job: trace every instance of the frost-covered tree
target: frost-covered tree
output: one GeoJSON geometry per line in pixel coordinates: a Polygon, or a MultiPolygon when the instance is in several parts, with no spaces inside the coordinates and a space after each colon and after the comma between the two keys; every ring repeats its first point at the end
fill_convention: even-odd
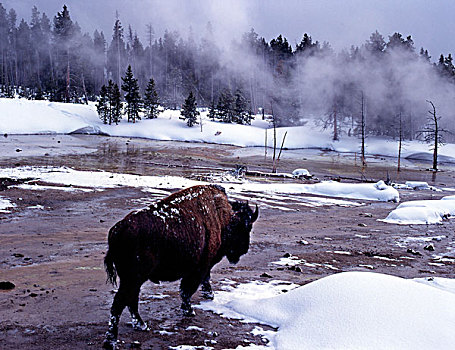
{"type": "Polygon", "coordinates": [[[196,124],[200,124],[197,122],[197,118],[200,113],[197,110],[197,105],[196,100],[192,92],[190,92],[188,97],[185,100],[181,110],[181,115],[180,119],[185,120],[189,128],[196,124]]]}
{"type": "Polygon", "coordinates": [[[159,110],[159,101],[158,94],[155,87],[155,83],[154,78],[150,79],[146,88],[144,96],[144,106],[145,118],[150,119],[158,118],[157,117],[160,111],[159,110]]]}
{"type": "Polygon", "coordinates": [[[138,81],[134,76],[132,70],[131,65],[129,65],[126,71],[125,75],[122,79],[123,83],[121,87],[125,93],[124,97],[126,102],[126,113],[128,118],[128,122],[132,122],[135,123],[136,121],[141,119],[139,114],[141,113],[143,107],[143,103],[142,99],[140,95],[138,81]]]}

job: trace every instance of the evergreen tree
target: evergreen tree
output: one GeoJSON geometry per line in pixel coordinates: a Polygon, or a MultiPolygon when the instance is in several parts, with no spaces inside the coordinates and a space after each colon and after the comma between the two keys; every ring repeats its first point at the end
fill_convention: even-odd
{"type": "Polygon", "coordinates": [[[108,88],[104,85],[103,85],[100,90],[100,94],[97,105],[96,106],[98,114],[100,118],[103,122],[103,124],[107,124],[107,123],[111,124],[110,112],[109,103],[108,88]]]}
{"type": "Polygon", "coordinates": [[[107,70],[111,75],[113,80],[119,85],[121,84],[121,72],[126,65],[126,57],[127,55],[124,41],[123,28],[119,19],[117,18],[114,25],[112,40],[107,53],[107,70]]]}
{"type": "Polygon", "coordinates": [[[218,102],[217,109],[218,113],[217,114],[217,118],[226,123],[232,123],[234,119],[234,99],[231,93],[228,89],[225,89],[220,95],[218,102]]]}
{"type": "Polygon", "coordinates": [[[72,40],[73,38],[75,27],[70,15],[69,11],[66,5],[64,5],[63,10],[56,15],[53,22],[54,26],[53,32],[55,56],[55,60],[57,71],[57,89],[55,97],[58,101],[70,102],[71,98],[71,81],[70,77],[72,64],[71,57],[72,40]]]}
{"type": "Polygon", "coordinates": [[[125,93],[124,97],[126,102],[126,111],[128,118],[128,122],[132,121],[133,123],[141,119],[139,113],[141,113],[143,105],[142,99],[140,95],[138,81],[134,76],[132,70],[131,65],[129,65],[125,74],[122,78],[123,83],[121,87],[125,93]]]}
{"type": "Polygon", "coordinates": [[[117,84],[116,84],[111,80],[109,80],[108,85],[103,85],[100,90],[100,95],[96,106],[99,116],[103,123],[111,125],[113,123],[118,124],[122,117],[122,112],[123,104],[121,101],[121,95],[117,84]]]}
{"type": "Polygon", "coordinates": [[[213,121],[215,121],[215,119],[217,116],[218,111],[216,110],[215,106],[214,101],[212,101],[210,107],[208,117],[213,121]]]}
{"type": "Polygon", "coordinates": [[[109,107],[110,113],[109,111],[110,120],[109,124],[113,123],[118,124],[122,118],[123,110],[123,104],[121,100],[121,94],[118,85],[111,80],[109,80],[107,89],[109,98],[109,107]]]}
{"type": "Polygon", "coordinates": [[[197,110],[197,105],[196,100],[192,92],[192,90],[187,98],[186,98],[182,107],[181,113],[182,117],[181,116],[180,119],[185,120],[189,128],[196,124],[200,124],[197,121],[197,117],[200,113],[197,110]]]}
{"type": "Polygon", "coordinates": [[[145,118],[150,119],[158,118],[157,117],[160,111],[159,110],[159,100],[157,92],[155,87],[155,83],[154,78],[150,79],[146,88],[144,98],[144,106],[145,118]]]}
{"type": "Polygon", "coordinates": [[[251,120],[253,119],[251,110],[248,107],[248,102],[243,95],[240,89],[237,89],[236,93],[235,94],[234,113],[234,117],[233,122],[240,124],[246,124],[250,125],[251,124],[251,120]]]}

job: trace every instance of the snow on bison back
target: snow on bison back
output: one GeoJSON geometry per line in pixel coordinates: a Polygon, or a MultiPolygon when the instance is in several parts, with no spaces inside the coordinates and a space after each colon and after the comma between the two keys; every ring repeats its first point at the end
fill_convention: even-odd
{"type": "Polygon", "coordinates": [[[180,292],[182,303],[181,307],[185,316],[195,315],[189,299],[202,283],[203,297],[213,298],[210,282],[210,269],[225,256],[232,263],[237,263],[242,255],[248,252],[250,231],[258,216],[258,207],[254,212],[246,202],[229,201],[223,187],[215,185],[191,186],[155,203],[144,209],[132,212],[110,229],[108,237],[108,249],[105,259],[105,266],[109,281],[115,285],[118,276],[121,281],[112,305],[109,326],[103,346],[108,349],[115,349],[117,343],[118,325],[123,309],[127,306],[131,314],[133,327],[139,330],[149,330],[138,313],[139,292],[142,284],[148,280],[156,283],[181,279],[180,292]]]}

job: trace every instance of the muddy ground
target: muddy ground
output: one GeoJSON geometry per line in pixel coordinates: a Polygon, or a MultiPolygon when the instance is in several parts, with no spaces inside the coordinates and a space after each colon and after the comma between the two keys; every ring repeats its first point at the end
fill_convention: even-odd
{"type": "MultiPolygon", "coordinates": [[[[126,187],[86,193],[55,190],[33,191],[16,188],[8,181],[1,187],[0,196],[10,199],[18,205],[9,213],[0,213],[0,281],[11,281],[15,289],[0,291],[0,349],[100,349],[107,324],[114,287],[107,284],[102,262],[106,249],[106,236],[110,227],[133,209],[142,207],[144,202],[154,198],[138,189],[126,187]]],[[[212,283],[215,291],[221,289],[223,280],[228,279],[240,283],[255,280],[268,281],[276,279],[302,284],[341,271],[373,271],[409,278],[442,276],[454,279],[455,244],[454,239],[455,221],[448,220],[439,225],[420,225],[402,226],[387,224],[377,220],[385,217],[398,204],[363,201],[352,201],[363,205],[351,207],[336,206],[303,207],[295,203],[286,203],[286,210],[265,206],[261,208],[260,217],[253,230],[250,250],[235,267],[223,261],[212,270],[212,283]],[[271,263],[290,253],[306,261],[292,268],[271,263]],[[420,237],[429,240],[411,240],[407,237],[420,237]],[[423,249],[431,243],[434,251],[423,249]]],[[[53,135],[49,136],[9,136],[0,141],[0,167],[31,166],[66,166],[81,170],[101,169],[108,171],[147,175],[203,176],[232,170],[238,164],[247,165],[250,170],[271,171],[271,151],[266,159],[260,149],[241,149],[231,146],[162,142],[121,138],[53,135]]],[[[158,286],[147,283],[142,287],[140,311],[153,330],[147,333],[136,332],[127,326],[129,315],[125,312],[121,320],[119,335],[122,348],[163,349],[177,345],[210,346],[216,349],[231,349],[251,343],[263,344],[264,340],[250,333],[254,325],[220,317],[208,311],[198,310],[195,318],[183,318],[179,310],[178,283],[164,283],[158,286]],[[204,330],[187,330],[188,326],[196,326],[204,330]],[[153,296],[162,294],[170,296],[161,299],[153,296]]],[[[277,170],[288,173],[296,168],[306,168],[318,178],[353,182],[363,177],[369,180],[385,179],[388,173],[393,180],[415,180],[426,181],[439,188],[455,188],[455,173],[451,167],[442,167],[444,171],[436,175],[425,170],[430,164],[404,162],[405,168],[397,177],[393,158],[371,157],[363,174],[353,154],[308,151],[284,151],[277,170]]],[[[400,190],[401,200],[439,198],[454,192],[400,190]]],[[[195,293],[193,304],[201,303],[200,293],[195,293]]],[[[251,179],[261,181],[285,181],[281,179],[251,179]]],[[[255,195],[250,193],[251,201],[255,202],[255,195]]]]}

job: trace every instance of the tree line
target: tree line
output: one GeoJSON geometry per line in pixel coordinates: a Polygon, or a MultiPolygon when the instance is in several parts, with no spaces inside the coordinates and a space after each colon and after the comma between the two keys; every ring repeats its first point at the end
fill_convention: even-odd
{"type": "Polygon", "coordinates": [[[150,95],[164,108],[180,108],[192,92],[197,106],[210,108],[209,116],[215,120],[238,123],[250,123],[252,115],[261,110],[273,115],[276,125],[302,124],[312,115],[323,127],[332,128],[335,140],[342,134],[359,134],[397,136],[397,115],[401,117],[404,137],[412,140],[426,122],[426,99],[433,99],[444,115],[453,109],[455,73],[452,55],[442,55],[433,63],[427,49],[416,50],[412,37],[396,33],[386,38],[376,31],[360,46],[353,46],[336,54],[328,42],[321,43],[305,33],[301,41],[293,45],[282,35],[268,41],[252,29],[241,37],[226,44],[216,37],[216,29],[209,23],[202,33],[189,32],[185,38],[175,31],[166,30],[161,38],[156,36],[152,25],[148,25],[146,39],[142,40],[131,26],[124,28],[119,15],[113,20],[113,31],[108,37],[98,29],[91,35],[85,32],[71,16],[66,6],[52,18],[32,7],[30,21],[19,20],[14,9],[7,10],[0,3],[0,95],[11,97],[17,94],[33,99],[85,103],[99,100],[100,110],[107,123],[118,123],[117,112],[125,107],[129,121],[135,122],[141,115],[136,109],[144,112],[147,118],[155,118],[158,112],[157,104],[150,95]],[[136,81],[138,90],[120,93],[128,68],[136,81]],[[131,109],[127,98],[135,99],[133,94],[140,95],[140,103],[131,109]]]}

